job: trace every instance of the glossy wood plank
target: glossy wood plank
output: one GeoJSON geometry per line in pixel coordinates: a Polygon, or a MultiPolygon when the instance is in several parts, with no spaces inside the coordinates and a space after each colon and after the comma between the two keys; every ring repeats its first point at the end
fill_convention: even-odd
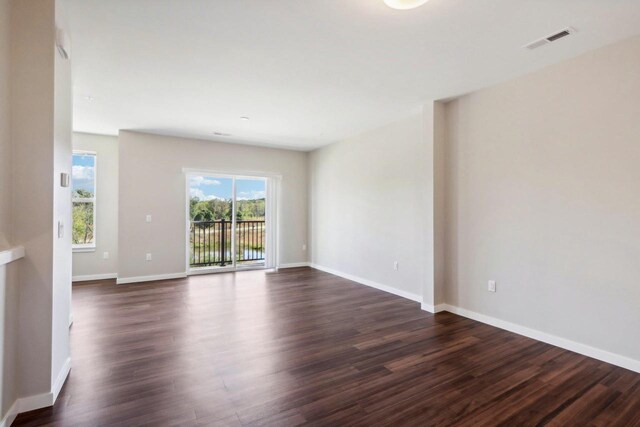
{"type": "Polygon", "coordinates": [[[416,303],[307,267],[276,272],[250,271],[140,284],[116,285],[111,281],[79,283],[73,289],[72,370],[55,406],[19,415],[13,425],[126,426],[149,425],[211,425],[215,426],[268,425],[456,425],[461,426],[544,425],[640,426],[640,375],[635,373],[449,313],[431,315],[422,311],[416,303]]]}

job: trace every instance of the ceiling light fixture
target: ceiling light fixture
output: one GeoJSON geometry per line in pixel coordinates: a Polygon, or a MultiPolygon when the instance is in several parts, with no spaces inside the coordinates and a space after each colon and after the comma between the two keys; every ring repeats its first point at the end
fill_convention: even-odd
{"type": "Polygon", "coordinates": [[[427,0],[384,0],[384,3],[388,6],[394,9],[401,10],[407,10],[416,8],[423,5],[429,1],[427,0]]]}
{"type": "Polygon", "coordinates": [[[249,117],[244,116],[239,118],[244,121],[248,121],[250,120],[249,117]]]}

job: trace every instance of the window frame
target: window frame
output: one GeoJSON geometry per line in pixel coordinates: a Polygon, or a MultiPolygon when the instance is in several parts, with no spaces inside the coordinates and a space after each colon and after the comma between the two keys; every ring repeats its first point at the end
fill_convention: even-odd
{"type": "MultiPolygon", "coordinates": [[[[72,166],[73,168],[73,156],[80,155],[89,155],[94,156],[94,174],[93,183],[94,189],[92,198],[84,198],[74,197],[73,184],[73,174],[71,174],[72,185],[71,186],[71,208],[73,212],[73,203],[93,203],[93,243],[75,244],[72,241],[72,252],[96,252],[97,232],[97,187],[98,155],[96,151],[82,150],[72,150],[72,166]]],[[[73,223],[72,225],[72,231],[73,229],[73,223]]]]}

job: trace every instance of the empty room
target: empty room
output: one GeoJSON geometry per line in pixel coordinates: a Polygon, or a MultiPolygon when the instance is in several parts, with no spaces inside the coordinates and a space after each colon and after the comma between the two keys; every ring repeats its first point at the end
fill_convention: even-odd
{"type": "Polygon", "coordinates": [[[640,0],[0,0],[0,426],[640,426],[640,0]]]}

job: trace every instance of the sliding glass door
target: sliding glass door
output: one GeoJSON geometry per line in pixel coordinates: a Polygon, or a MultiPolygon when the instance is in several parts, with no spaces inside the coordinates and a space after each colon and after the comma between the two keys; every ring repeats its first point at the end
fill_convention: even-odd
{"type": "Polygon", "coordinates": [[[267,208],[267,178],[214,175],[206,174],[189,174],[187,178],[188,192],[188,271],[224,271],[242,268],[260,268],[268,265],[267,244],[269,240],[267,208]]]}

